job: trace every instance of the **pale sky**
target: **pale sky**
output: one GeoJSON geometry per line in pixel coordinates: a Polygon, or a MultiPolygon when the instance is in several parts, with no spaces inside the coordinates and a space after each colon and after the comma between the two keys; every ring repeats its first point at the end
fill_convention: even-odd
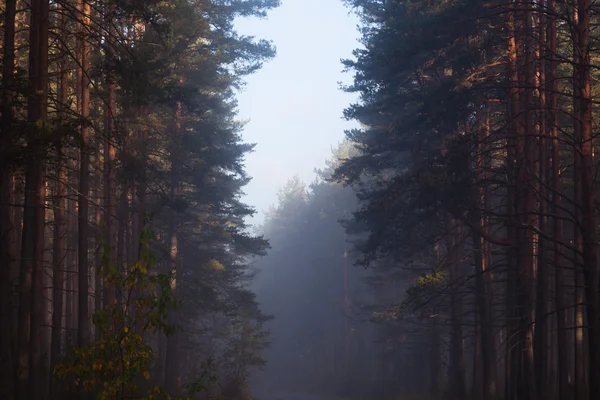
{"type": "Polygon", "coordinates": [[[248,155],[246,159],[246,170],[253,179],[245,188],[246,196],[245,201],[256,208],[258,212],[251,222],[261,222],[268,207],[276,202],[278,189],[290,178],[297,174],[303,181],[310,183],[315,178],[314,169],[322,167],[326,159],[330,158],[332,148],[344,138],[344,130],[355,125],[342,119],[342,110],[354,100],[354,96],[340,91],[338,82],[351,83],[351,73],[342,73],[341,59],[351,57],[352,50],[359,46],[357,29],[358,19],[343,5],[342,0],[282,0],[281,6],[270,13],[267,19],[240,20],[237,25],[238,33],[274,41],[277,51],[277,56],[256,73],[248,78],[244,91],[238,95],[240,119],[249,120],[243,134],[244,142],[257,143],[254,153],[248,155]]]}

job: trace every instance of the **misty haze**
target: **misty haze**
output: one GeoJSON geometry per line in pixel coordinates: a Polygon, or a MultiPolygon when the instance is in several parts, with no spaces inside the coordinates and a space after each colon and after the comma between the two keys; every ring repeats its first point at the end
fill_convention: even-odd
{"type": "Polygon", "coordinates": [[[600,121],[600,3],[589,0],[426,0],[0,0],[0,400],[600,400],[600,202],[600,121]]]}

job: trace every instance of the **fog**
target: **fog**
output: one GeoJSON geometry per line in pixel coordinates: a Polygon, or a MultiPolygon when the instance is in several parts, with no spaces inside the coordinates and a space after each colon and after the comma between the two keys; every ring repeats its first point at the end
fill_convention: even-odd
{"type": "Polygon", "coordinates": [[[0,44],[0,400],[600,400],[600,198],[599,17],[599,2],[432,0],[2,0],[0,6],[2,33],[0,44]]]}
{"type": "Polygon", "coordinates": [[[270,344],[264,352],[265,366],[252,372],[251,391],[260,398],[292,398],[298,394],[324,398],[383,396],[412,393],[427,393],[429,383],[428,350],[431,344],[418,325],[397,321],[378,322],[374,315],[384,307],[401,302],[405,282],[392,280],[383,283],[376,271],[355,265],[359,255],[355,247],[364,235],[349,235],[343,225],[357,209],[358,203],[354,190],[327,181],[340,156],[349,151],[348,143],[344,143],[332,155],[328,165],[309,186],[294,177],[280,190],[277,204],[271,208],[261,229],[271,246],[268,255],[255,262],[257,273],[252,287],[263,312],[274,318],[266,324],[270,344]]]}

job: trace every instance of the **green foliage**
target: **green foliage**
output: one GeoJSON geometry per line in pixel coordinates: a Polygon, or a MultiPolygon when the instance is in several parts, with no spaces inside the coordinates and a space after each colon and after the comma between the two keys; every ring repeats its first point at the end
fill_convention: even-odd
{"type": "Polygon", "coordinates": [[[413,287],[414,289],[419,290],[427,290],[436,289],[442,286],[446,281],[447,277],[447,273],[440,271],[434,271],[434,272],[421,276],[417,279],[413,287]]]}
{"type": "Polygon", "coordinates": [[[146,333],[161,333],[169,335],[176,331],[176,327],[168,322],[167,313],[177,306],[170,286],[171,276],[167,273],[162,273],[152,270],[155,264],[154,255],[149,249],[149,242],[155,238],[148,229],[141,235],[141,258],[123,270],[109,263],[106,250],[102,262],[101,275],[105,285],[116,289],[122,296],[119,300],[115,299],[93,314],[94,327],[99,333],[99,338],[82,347],[73,347],[62,363],[56,367],[55,373],[57,377],[74,382],[80,391],[96,394],[98,400],[137,398],[149,400],[163,398],[171,398],[159,388],[154,388],[144,391],[137,382],[140,377],[150,379],[150,369],[154,356],[152,348],[144,339],[146,333]]]}

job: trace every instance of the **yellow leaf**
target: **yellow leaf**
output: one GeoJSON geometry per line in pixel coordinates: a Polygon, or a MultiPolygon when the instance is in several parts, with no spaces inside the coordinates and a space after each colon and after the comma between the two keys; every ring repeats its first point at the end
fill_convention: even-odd
{"type": "Polygon", "coordinates": [[[150,377],[150,375],[148,371],[144,371],[143,374],[143,375],[147,381],[150,377]]]}

